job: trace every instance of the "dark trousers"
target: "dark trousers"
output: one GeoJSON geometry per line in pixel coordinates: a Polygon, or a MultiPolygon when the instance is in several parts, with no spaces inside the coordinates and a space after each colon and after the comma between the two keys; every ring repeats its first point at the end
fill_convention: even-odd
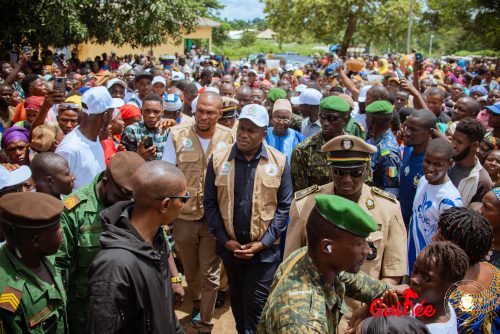
{"type": "Polygon", "coordinates": [[[255,333],[261,316],[262,311],[268,297],[270,287],[279,264],[279,262],[267,263],[245,263],[241,261],[234,260],[223,257],[223,261],[228,275],[230,290],[230,298],[231,306],[236,325],[237,330],[239,334],[246,334],[255,333]]]}

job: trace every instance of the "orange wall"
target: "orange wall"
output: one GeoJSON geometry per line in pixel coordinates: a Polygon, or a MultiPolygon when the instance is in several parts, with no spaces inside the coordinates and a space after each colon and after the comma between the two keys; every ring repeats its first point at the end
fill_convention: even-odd
{"type": "MultiPolygon", "coordinates": [[[[88,58],[94,59],[96,56],[100,56],[103,52],[109,55],[111,51],[115,51],[118,56],[122,56],[126,54],[138,54],[142,53],[147,54],[150,49],[148,48],[134,48],[128,44],[117,46],[110,43],[106,43],[102,45],[98,44],[84,43],[78,45],[78,56],[80,60],[85,60],[88,58]]],[[[154,55],[157,57],[160,55],[165,54],[174,55],[175,52],[182,54],[184,50],[183,40],[178,46],[169,40],[166,43],[153,48],[154,55]]],[[[195,31],[186,35],[182,38],[203,39],[209,39],[209,47],[211,52],[212,46],[212,27],[200,27],[195,31]]]]}

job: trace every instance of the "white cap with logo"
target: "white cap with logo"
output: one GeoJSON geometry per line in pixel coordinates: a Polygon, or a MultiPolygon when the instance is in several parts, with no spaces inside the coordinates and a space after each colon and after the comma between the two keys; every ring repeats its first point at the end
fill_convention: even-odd
{"type": "Polygon", "coordinates": [[[267,127],[269,123],[269,116],[268,112],[265,107],[255,104],[250,104],[243,107],[240,114],[238,120],[247,119],[251,121],[259,127],[267,127]]]}
{"type": "Polygon", "coordinates": [[[126,90],[127,88],[127,84],[123,81],[117,78],[110,79],[107,83],[106,87],[108,90],[113,86],[117,84],[121,86],[126,90]]]}
{"type": "Polygon", "coordinates": [[[118,108],[124,105],[124,100],[116,98],[112,98],[105,86],[99,86],[88,89],[83,95],[82,98],[82,111],[87,114],[90,115],[102,114],[103,113],[110,109],[118,108]]]}
{"type": "Polygon", "coordinates": [[[25,166],[21,166],[15,170],[11,171],[0,165],[0,190],[9,187],[20,184],[30,178],[32,173],[29,167],[25,166]]]}
{"type": "Polygon", "coordinates": [[[167,94],[169,95],[164,95],[164,100],[163,109],[170,112],[176,112],[180,110],[183,106],[183,104],[180,98],[175,94],[167,94]]]}
{"type": "Polygon", "coordinates": [[[156,85],[154,84],[159,83],[164,84],[162,85],[166,87],[166,81],[164,77],[160,76],[155,76],[152,81],[152,85],[156,85]]]}

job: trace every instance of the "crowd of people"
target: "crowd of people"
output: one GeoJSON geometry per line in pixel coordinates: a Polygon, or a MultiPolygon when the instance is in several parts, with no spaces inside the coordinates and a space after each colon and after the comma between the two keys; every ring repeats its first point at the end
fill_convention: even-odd
{"type": "Polygon", "coordinates": [[[251,62],[231,62],[223,56],[176,55],[155,57],[151,54],[119,57],[113,52],[82,62],[75,53],[67,60],[46,50],[40,54],[20,54],[16,63],[3,62],[0,77],[0,241],[0,332],[18,333],[185,333],[175,311],[185,300],[184,281],[192,307],[189,324],[200,333],[214,332],[214,309],[229,302],[238,333],[500,333],[500,65],[483,59],[470,63],[420,58],[420,54],[349,57],[315,54],[309,64],[283,64],[279,66],[263,57],[251,62]],[[376,302],[400,314],[373,313],[376,302]],[[429,306],[433,313],[414,311],[429,306]]]}

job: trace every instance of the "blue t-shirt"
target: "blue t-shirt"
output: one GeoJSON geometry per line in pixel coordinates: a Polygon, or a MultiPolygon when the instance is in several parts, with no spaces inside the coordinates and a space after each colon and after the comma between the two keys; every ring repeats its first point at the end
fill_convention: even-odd
{"type": "Polygon", "coordinates": [[[424,174],[423,169],[423,160],[426,152],[414,155],[412,154],[413,148],[405,145],[403,159],[400,171],[400,189],[399,193],[400,197],[399,199],[403,218],[406,226],[409,226],[413,203],[418,183],[420,179],[424,174]]]}
{"type": "Polygon", "coordinates": [[[295,146],[304,140],[305,138],[302,134],[292,129],[288,129],[287,135],[283,136],[276,136],[273,132],[274,127],[269,127],[267,132],[266,141],[268,145],[276,149],[282,153],[286,155],[288,164],[290,164],[291,155],[295,146]]]}

